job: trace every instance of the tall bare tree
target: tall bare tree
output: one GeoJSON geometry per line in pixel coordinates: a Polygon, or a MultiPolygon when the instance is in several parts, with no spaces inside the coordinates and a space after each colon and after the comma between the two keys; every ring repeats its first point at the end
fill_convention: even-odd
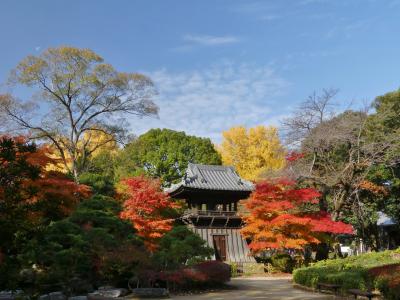
{"type": "Polygon", "coordinates": [[[392,146],[391,141],[371,139],[367,133],[367,124],[369,117],[367,109],[356,111],[347,111],[334,116],[333,98],[336,94],[337,90],[326,90],[319,96],[313,95],[300,105],[292,118],[285,120],[283,125],[286,130],[288,142],[293,145],[297,145],[297,150],[305,155],[292,166],[292,173],[301,181],[317,187],[323,194],[321,205],[326,207],[329,203],[333,211],[333,216],[338,219],[345,209],[351,209],[359,218],[363,218],[363,204],[359,194],[370,184],[366,186],[367,177],[371,169],[378,164],[383,163],[385,159],[384,153],[392,146]]]}
{"type": "Polygon", "coordinates": [[[14,86],[21,86],[32,89],[32,96],[26,100],[22,100],[10,94],[0,95],[0,112],[20,130],[28,131],[33,139],[43,139],[51,143],[58,153],[67,169],[77,181],[87,158],[93,152],[103,145],[120,136],[125,132],[124,116],[129,115],[142,116],[157,115],[158,108],[151,99],[156,92],[152,81],[142,74],[117,72],[110,64],[105,63],[101,57],[91,50],[68,47],[48,48],[40,56],[29,56],[22,60],[12,72],[9,82],[14,86]],[[102,132],[106,138],[99,140],[98,144],[93,147],[93,141],[90,137],[93,132],[102,132]],[[89,140],[91,145],[88,149],[89,140]]]}
{"type": "Polygon", "coordinates": [[[285,135],[285,140],[288,145],[292,147],[298,147],[304,138],[310,134],[313,129],[326,120],[332,118],[334,115],[334,109],[335,105],[333,101],[339,90],[331,88],[332,89],[323,89],[321,95],[314,92],[304,101],[299,105],[298,109],[295,110],[290,118],[283,119],[283,128],[285,135]]]}

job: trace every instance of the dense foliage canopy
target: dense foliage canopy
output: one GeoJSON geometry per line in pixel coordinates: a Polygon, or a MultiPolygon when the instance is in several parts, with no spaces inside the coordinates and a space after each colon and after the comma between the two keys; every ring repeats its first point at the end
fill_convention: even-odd
{"type": "Polygon", "coordinates": [[[287,180],[279,180],[273,183],[262,181],[257,184],[255,192],[252,193],[249,199],[245,201],[245,205],[249,212],[245,219],[246,224],[241,233],[252,242],[248,245],[253,252],[259,252],[272,249],[301,249],[308,244],[319,243],[321,240],[320,233],[353,233],[352,226],[339,222],[334,222],[328,213],[319,210],[318,203],[318,198],[320,195],[315,189],[307,188],[296,188],[295,183],[287,180]]]}
{"type": "Polygon", "coordinates": [[[165,234],[160,240],[159,245],[159,249],[154,253],[154,258],[158,265],[163,269],[178,268],[183,265],[191,265],[197,262],[200,262],[211,257],[214,253],[214,249],[208,247],[203,239],[192,231],[185,225],[178,225],[173,227],[173,229],[165,234]]]}
{"type": "Polygon", "coordinates": [[[333,90],[324,90],[321,96],[314,94],[301,104],[292,117],[284,121],[288,141],[302,154],[287,169],[289,176],[303,185],[313,187],[321,191],[320,206],[324,209],[330,211],[334,219],[344,219],[352,223],[357,230],[357,234],[373,249],[378,249],[380,242],[378,230],[376,223],[379,211],[383,211],[396,219],[399,219],[397,197],[393,197],[398,187],[398,168],[400,157],[397,123],[399,92],[394,92],[377,98],[373,103],[374,111],[370,112],[366,109],[362,110],[346,111],[336,114],[333,99],[337,92],[333,90]]]}
{"type": "Polygon", "coordinates": [[[172,224],[174,220],[172,216],[173,210],[179,207],[167,194],[162,191],[158,180],[154,180],[143,177],[127,178],[124,181],[126,188],[127,199],[123,202],[123,210],[121,213],[121,218],[131,221],[139,236],[143,237],[149,250],[153,251],[157,248],[159,240],[163,235],[172,229],[172,224]]]}
{"type": "Polygon", "coordinates": [[[0,276],[0,286],[12,280],[20,263],[18,259],[20,254],[24,249],[24,245],[43,230],[51,221],[60,220],[68,216],[76,207],[82,199],[89,196],[90,190],[87,186],[79,185],[67,178],[61,173],[47,170],[47,167],[58,162],[50,158],[51,154],[47,146],[38,146],[22,137],[11,138],[2,136],[0,140],[0,260],[0,273],[6,277],[0,276]]]}
{"type": "Polygon", "coordinates": [[[285,150],[280,141],[277,129],[273,127],[258,126],[247,130],[244,126],[235,127],[223,132],[223,141],[219,148],[222,158],[223,164],[234,166],[239,175],[244,178],[250,180],[257,180],[268,172],[281,169],[285,166],[285,150]]]}
{"type": "Polygon", "coordinates": [[[156,178],[160,178],[163,185],[167,186],[180,180],[183,176],[189,162],[194,163],[217,165],[221,164],[221,158],[214,148],[212,142],[207,138],[203,138],[187,135],[183,132],[179,132],[167,129],[151,129],[146,133],[138,137],[138,139],[127,145],[120,155],[120,160],[116,171],[119,178],[144,174],[156,178]]]}
{"type": "Polygon", "coordinates": [[[79,285],[74,287],[79,292],[86,292],[78,290],[87,288],[92,284],[100,285],[106,283],[111,284],[124,285],[128,279],[132,276],[140,263],[145,264],[147,256],[143,247],[143,243],[136,235],[129,222],[124,221],[119,218],[121,207],[114,199],[103,196],[95,196],[89,200],[82,202],[74,212],[67,218],[50,224],[41,235],[30,243],[24,255],[35,265],[35,285],[42,283],[59,286],[65,283],[73,283],[78,280],[79,285]]]}

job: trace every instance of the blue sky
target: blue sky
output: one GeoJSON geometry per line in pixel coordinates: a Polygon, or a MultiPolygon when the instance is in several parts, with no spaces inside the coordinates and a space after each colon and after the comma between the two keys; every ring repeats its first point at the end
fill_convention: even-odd
{"type": "Polygon", "coordinates": [[[332,0],[264,1],[242,0],[202,0],[82,1],[76,0],[60,1],[35,1],[1,0],[0,5],[0,82],[4,82],[10,70],[27,54],[37,54],[49,47],[64,45],[91,48],[119,70],[130,72],[137,71],[147,73],[154,81],[159,91],[156,102],[160,107],[159,118],[131,119],[132,131],[138,135],[153,127],[166,127],[212,138],[216,142],[220,141],[221,131],[235,125],[253,126],[259,124],[276,125],[312,92],[331,87],[340,89],[336,101],[342,108],[351,104],[355,107],[382,94],[400,88],[400,0],[394,0],[332,0]]]}

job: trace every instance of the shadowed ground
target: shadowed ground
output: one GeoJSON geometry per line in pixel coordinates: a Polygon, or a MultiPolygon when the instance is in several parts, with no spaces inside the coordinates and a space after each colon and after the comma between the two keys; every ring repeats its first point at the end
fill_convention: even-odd
{"type": "Polygon", "coordinates": [[[300,289],[294,288],[288,278],[266,278],[261,277],[257,278],[233,278],[230,284],[234,288],[231,290],[227,290],[196,295],[180,296],[173,296],[172,299],[182,300],[189,299],[208,299],[219,300],[226,299],[230,300],[241,299],[257,299],[280,300],[296,300],[317,299],[321,300],[326,299],[335,299],[335,297],[331,295],[327,295],[305,291],[300,289]]]}

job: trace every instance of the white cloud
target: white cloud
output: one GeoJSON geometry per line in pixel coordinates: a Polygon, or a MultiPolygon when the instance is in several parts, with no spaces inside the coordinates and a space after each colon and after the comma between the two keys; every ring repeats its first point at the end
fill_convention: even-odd
{"type": "Polygon", "coordinates": [[[241,14],[250,16],[252,19],[261,21],[274,22],[283,22],[287,20],[307,18],[315,20],[315,19],[324,20],[332,18],[332,14],[327,12],[320,12],[316,13],[311,11],[304,12],[305,6],[313,4],[322,4],[329,1],[325,0],[306,0],[292,1],[292,3],[285,5],[283,10],[279,1],[257,1],[249,0],[232,7],[231,11],[241,14]]]}
{"type": "Polygon", "coordinates": [[[338,36],[343,37],[347,39],[351,39],[352,38],[358,34],[365,32],[367,32],[370,27],[376,22],[377,22],[376,18],[368,18],[370,19],[366,19],[354,20],[349,22],[346,20],[341,20],[341,22],[335,26],[325,33],[324,37],[327,39],[330,39],[338,36]]]}
{"type": "Polygon", "coordinates": [[[201,35],[196,35],[188,34],[183,37],[183,40],[189,43],[197,44],[207,46],[214,46],[228,44],[237,43],[240,41],[238,37],[232,36],[221,36],[201,35]]]}
{"type": "Polygon", "coordinates": [[[207,47],[219,46],[237,43],[241,40],[237,37],[228,35],[224,36],[199,35],[188,34],[183,36],[184,44],[177,47],[172,48],[171,50],[179,52],[186,52],[192,50],[196,47],[200,46],[207,47]]]}
{"type": "Polygon", "coordinates": [[[269,22],[276,21],[282,19],[286,17],[289,11],[283,11],[274,2],[268,1],[245,1],[245,2],[235,5],[231,7],[231,11],[235,13],[243,14],[251,16],[251,18],[261,21],[265,21],[269,22]]]}
{"type": "Polygon", "coordinates": [[[221,132],[235,125],[253,126],[259,124],[272,124],[276,125],[279,118],[275,108],[278,107],[283,108],[279,102],[279,97],[285,93],[289,83],[281,77],[269,66],[258,66],[242,64],[225,63],[203,69],[183,72],[170,72],[165,69],[147,73],[154,81],[159,91],[156,101],[160,108],[159,118],[132,120],[132,128],[137,135],[155,127],[168,128],[187,132],[194,135],[210,137],[214,142],[220,142],[221,132]]]}
{"type": "Polygon", "coordinates": [[[242,13],[263,13],[268,12],[274,9],[275,6],[274,3],[265,1],[246,1],[244,2],[239,4],[232,7],[232,11],[242,13]]]}

